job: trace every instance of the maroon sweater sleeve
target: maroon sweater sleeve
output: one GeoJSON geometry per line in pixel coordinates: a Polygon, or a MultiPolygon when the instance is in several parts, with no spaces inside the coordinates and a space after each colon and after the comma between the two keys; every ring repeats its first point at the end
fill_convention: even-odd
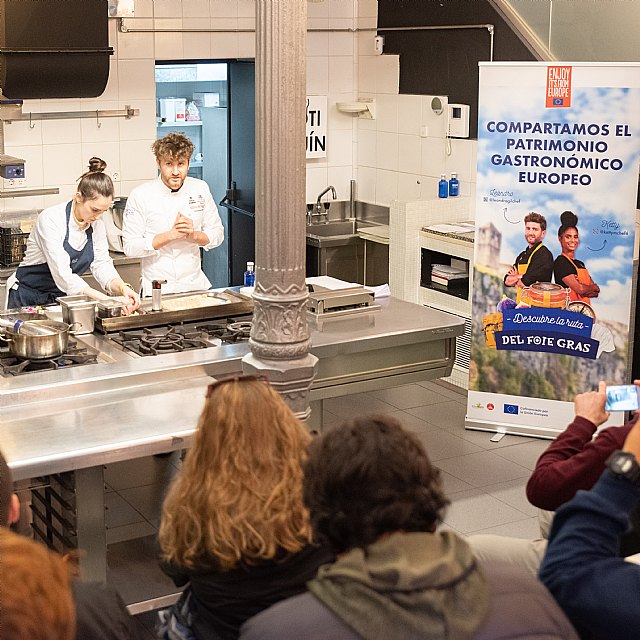
{"type": "Polygon", "coordinates": [[[534,471],[527,484],[526,491],[527,497],[531,504],[545,510],[554,510],[572,498],[579,489],[589,490],[599,478],[605,467],[605,462],[612,451],[622,448],[625,439],[635,421],[631,421],[623,426],[603,429],[593,441],[592,439],[597,427],[591,421],[581,417],[576,417],[566,430],[562,432],[539,458],[534,471]]]}

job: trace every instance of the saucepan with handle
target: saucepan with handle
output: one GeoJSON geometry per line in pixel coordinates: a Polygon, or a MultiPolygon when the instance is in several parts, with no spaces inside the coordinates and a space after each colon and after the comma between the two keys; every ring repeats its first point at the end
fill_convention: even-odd
{"type": "Polygon", "coordinates": [[[46,320],[28,320],[33,323],[40,323],[51,331],[49,335],[26,335],[16,332],[11,329],[5,329],[5,335],[0,334],[0,340],[8,343],[10,354],[18,358],[29,360],[40,360],[58,357],[67,351],[69,332],[73,325],[62,322],[46,320]]]}

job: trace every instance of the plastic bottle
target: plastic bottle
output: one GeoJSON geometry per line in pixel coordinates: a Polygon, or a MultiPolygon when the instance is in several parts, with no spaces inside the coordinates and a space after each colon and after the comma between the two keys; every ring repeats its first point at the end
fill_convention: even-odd
{"type": "Polygon", "coordinates": [[[9,316],[9,317],[0,318],[0,327],[13,331],[13,333],[28,336],[44,336],[57,335],[58,331],[52,328],[34,321],[25,321],[21,319],[9,316]]]}
{"type": "Polygon", "coordinates": [[[254,262],[247,262],[247,268],[244,274],[244,286],[251,287],[255,286],[255,277],[254,262]]]}
{"type": "Polygon", "coordinates": [[[457,173],[452,172],[451,177],[449,181],[448,188],[448,195],[451,197],[457,197],[459,194],[459,181],[457,177],[457,173]]]}
{"type": "Polygon", "coordinates": [[[441,178],[438,184],[438,198],[447,198],[449,194],[448,191],[448,183],[445,174],[441,174],[441,178]]]}

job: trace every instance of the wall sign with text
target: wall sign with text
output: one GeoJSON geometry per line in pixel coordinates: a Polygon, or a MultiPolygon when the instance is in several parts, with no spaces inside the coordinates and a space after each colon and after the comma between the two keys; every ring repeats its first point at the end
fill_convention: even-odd
{"type": "Polygon", "coordinates": [[[327,119],[328,115],[327,102],[327,96],[307,96],[306,113],[306,158],[322,158],[327,156],[327,119]]]}

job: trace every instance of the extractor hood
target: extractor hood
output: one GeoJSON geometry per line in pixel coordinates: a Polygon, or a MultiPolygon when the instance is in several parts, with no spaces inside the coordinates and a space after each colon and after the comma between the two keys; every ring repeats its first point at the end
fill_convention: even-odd
{"type": "Polygon", "coordinates": [[[25,99],[38,98],[78,98],[97,97],[103,93],[109,77],[109,56],[114,53],[108,42],[108,0],[0,0],[0,89],[7,98],[25,99]]]}

